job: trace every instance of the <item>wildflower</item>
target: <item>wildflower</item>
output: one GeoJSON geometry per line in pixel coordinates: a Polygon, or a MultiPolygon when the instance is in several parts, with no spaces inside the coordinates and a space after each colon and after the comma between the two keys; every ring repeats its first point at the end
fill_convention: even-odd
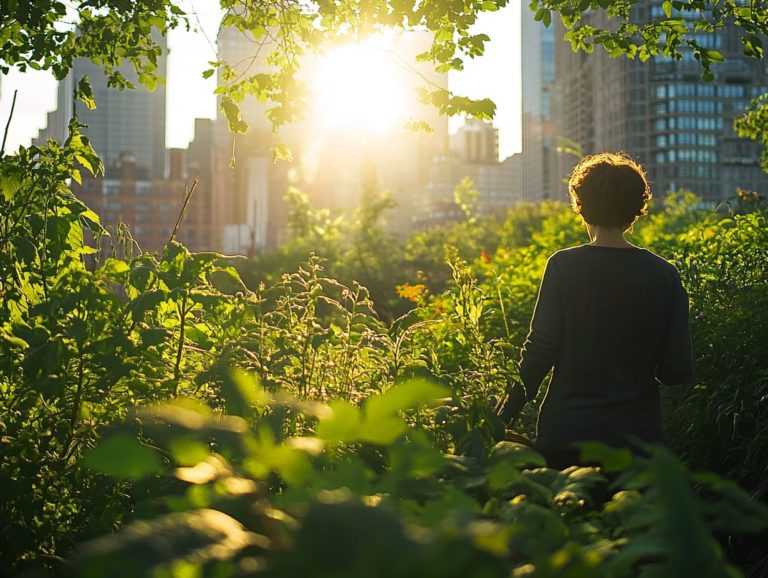
{"type": "Polygon", "coordinates": [[[412,285],[405,283],[405,284],[396,286],[395,289],[398,296],[415,303],[418,303],[422,301],[428,291],[425,285],[421,284],[412,285]]]}

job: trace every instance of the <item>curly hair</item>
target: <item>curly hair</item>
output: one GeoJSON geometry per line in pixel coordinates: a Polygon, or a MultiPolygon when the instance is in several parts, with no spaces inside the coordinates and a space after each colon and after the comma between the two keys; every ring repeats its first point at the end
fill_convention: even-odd
{"type": "Polygon", "coordinates": [[[647,213],[648,205],[652,195],[644,172],[641,166],[623,152],[613,153],[606,152],[584,157],[572,170],[568,185],[572,209],[591,225],[626,229],[630,227],[638,217],[647,213]]]}

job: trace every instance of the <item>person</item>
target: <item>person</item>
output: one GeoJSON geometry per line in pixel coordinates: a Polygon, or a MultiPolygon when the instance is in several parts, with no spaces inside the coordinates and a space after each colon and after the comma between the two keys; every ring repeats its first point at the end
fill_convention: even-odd
{"type": "Polygon", "coordinates": [[[664,442],[658,384],[673,385],[690,381],[693,370],[688,297],[676,268],[663,258],[626,240],[625,233],[646,212],[651,195],[643,169],[625,153],[603,153],[583,158],[573,169],[568,185],[572,208],[584,221],[591,242],[554,253],[547,261],[528,335],[523,347],[519,367],[521,385],[511,389],[501,411],[503,420],[512,420],[527,401],[534,400],[545,376],[553,369],[551,380],[538,415],[536,448],[547,460],[549,466],[560,469],[579,463],[578,441],[598,441],[615,447],[630,446],[635,439],[656,444],[664,442]]]}

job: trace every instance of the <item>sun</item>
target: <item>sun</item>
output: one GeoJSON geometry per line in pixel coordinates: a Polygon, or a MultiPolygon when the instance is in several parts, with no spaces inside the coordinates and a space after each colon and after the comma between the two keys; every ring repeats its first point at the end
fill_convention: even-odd
{"type": "Polygon", "coordinates": [[[405,120],[405,88],[402,78],[402,69],[389,45],[390,41],[381,35],[358,43],[343,45],[321,56],[316,63],[312,80],[314,97],[312,106],[319,120],[326,129],[341,127],[363,129],[375,132],[385,132],[399,127],[405,120]]]}

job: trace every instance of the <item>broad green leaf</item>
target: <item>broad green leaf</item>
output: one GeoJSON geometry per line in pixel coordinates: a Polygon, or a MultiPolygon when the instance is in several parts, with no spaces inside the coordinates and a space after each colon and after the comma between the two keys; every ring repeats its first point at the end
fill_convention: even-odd
{"type": "Polygon", "coordinates": [[[99,273],[109,278],[117,278],[130,270],[129,265],[124,261],[113,258],[108,258],[98,270],[99,273]]]}
{"type": "Polygon", "coordinates": [[[0,191],[7,202],[11,202],[16,193],[21,187],[21,179],[14,173],[8,171],[0,174],[0,191]]]}
{"type": "Polygon", "coordinates": [[[491,462],[495,463],[501,461],[507,462],[516,467],[532,466],[545,467],[546,463],[544,457],[529,446],[518,442],[502,441],[496,444],[493,448],[490,456],[491,462]]]}
{"type": "Polygon", "coordinates": [[[432,443],[424,431],[417,429],[411,429],[401,441],[389,449],[390,462],[392,471],[405,476],[419,478],[433,475],[444,467],[448,463],[442,454],[432,443]]]}
{"type": "Polygon", "coordinates": [[[514,464],[508,461],[500,461],[488,468],[487,474],[488,482],[491,489],[495,491],[503,490],[511,483],[520,477],[520,471],[514,464]]]}
{"type": "Polygon", "coordinates": [[[603,468],[606,472],[616,472],[623,471],[631,465],[633,460],[632,452],[626,448],[616,449],[599,442],[582,442],[577,444],[581,450],[580,459],[586,463],[596,462],[602,464],[603,468]]]}
{"type": "Polygon", "coordinates": [[[269,462],[272,468],[290,485],[297,485],[301,484],[308,479],[312,472],[312,469],[308,457],[306,453],[298,449],[286,446],[277,446],[269,451],[269,462]]]}
{"type": "Polygon", "coordinates": [[[161,472],[162,468],[162,461],[156,452],[140,443],[135,437],[127,434],[116,434],[100,441],[97,446],[86,452],[83,458],[83,464],[87,467],[94,470],[121,478],[138,479],[161,472]]]}
{"type": "Polygon", "coordinates": [[[210,452],[207,446],[203,443],[197,440],[184,436],[177,436],[169,441],[169,449],[175,460],[179,465],[186,466],[192,466],[204,461],[208,458],[210,452]]]}
{"type": "Polygon", "coordinates": [[[390,445],[401,435],[406,431],[406,424],[404,420],[398,417],[384,415],[374,416],[367,415],[360,427],[359,436],[361,440],[380,445],[390,445]]]}
{"type": "Polygon", "coordinates": [[[448,389],[443,386],[421,379],[414,379],[394,386],[382,394],[368,399],[365,405],[366,416],[370,419],[377,419],[394,415],[400,411],[411,409],[423,404],[436,405],[439,400],[449,395],[448,389]]]}
{"type": "Polygon", "coordinates": [[[703,578],[728,576],[724,562],[719,554],[719,548],[706,527],[703,515],[694,498],[684,466],[665,448],[654,448],[651,463],[651,470],[653,474],[653,485],[658,495],[658,504],[663,516],[665,537],[668,555],[666,569],[670,576],[699,576],[703,578]]]}
{"type": "Polygon", "coordinates": [[[349,442],[353,442],[359,439],[361,423],[361,419],[360,410],[349,403],[339,400],[331,403],[329,407],[331,411],[328,416],[320,420],[316,432],[316,436],[330,443],[349,442]]]}
{"type": "Polygon", "coordinates": [[[269,548],[269,541],[266,537],[246,531],[237,520],[222,512],[210,509],[198,509],[194,511],[168,514],[149,521],[141,520],[127,525],[118,533],[113,533],[90,541],[80,546],[72,561],[76,575],[86,578],[108,575],[112,578],[135,578],[141,576],[168,576],[186,578],[199,575],[195,571],[202,572],[203,566],[214,567],[218,564],[241,557],[246,548],[269,548]]]}

